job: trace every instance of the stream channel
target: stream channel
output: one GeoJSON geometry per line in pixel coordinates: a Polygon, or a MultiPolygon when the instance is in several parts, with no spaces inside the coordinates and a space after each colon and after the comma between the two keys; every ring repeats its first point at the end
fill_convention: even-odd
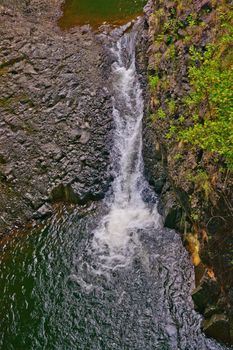
{"type": "Polygon", "coordinates": [[[135,46],[137,35],[137,21],[134,26],[115,29],[109,34],[109,53],[114,57],[111,71],[113,115],[115,125],[111,157],[114,171],[114,180],[110,189],[103,201],[54,218],[41,230],[35,229],[24,235],[20,235],[6,241],[0,256],[1,267],[0,302],[0,319],[1,325],[0,348],[4,350],[69,350],[73,349],[94,350],[190,350],[225,349],[219,343],[205,337],[200,328],[201,317],[195,312],[191,296],[194,285],[194,272],[188,254],[182,244],[180,237],[175,231],[163,228],[161,219],[157,211],[157,198],[145,180],[142,155],[142,122],[144,106],[143,96],[135,62],[135,46]]]}

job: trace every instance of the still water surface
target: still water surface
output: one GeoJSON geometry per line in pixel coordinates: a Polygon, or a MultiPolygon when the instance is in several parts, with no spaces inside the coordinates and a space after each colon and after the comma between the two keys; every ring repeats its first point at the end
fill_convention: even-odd
{"type": "Polygon", "coordinates": [[[92,27],[97,28],[104,23],[115,25],[121,25],[126,23],[133,19],[142,13],[143,7],[146,3],[146,0],[66,0],[63,6],[63,14],[59,21],[59,24],[62,29],[68,29],[75,26],[80,25],[90,24],[92,27]]]}

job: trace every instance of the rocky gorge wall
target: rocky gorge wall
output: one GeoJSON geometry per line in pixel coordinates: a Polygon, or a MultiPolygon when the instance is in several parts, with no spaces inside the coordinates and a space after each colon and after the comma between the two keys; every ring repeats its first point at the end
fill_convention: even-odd
{"type": "Polygon", "coordinates": [[[0,236],[26,222],[51,215],[54,209],[53,204],[61,201],[70,203],[81,204],[102,198],[111,180],[109,168],[109,141],[111,137],[112,121],[112,113],[111,98],[107,92],[109,63],[107,56],[102,45],[88,27],[76,28],[69,32],[61,32],[56,23],[62,1],[34,1],[0,1],[0,34],[1,40],[0,63],[0,227],[0,236]]]}
{"type": "MultiPolygon", "coordinates": [[[[148,27],[148,72],[150,87],[146,114],[144,124],[144,147],[145,173],[150,183],[160,196],[159,205],[159,211],[163,215],[165,226],[175,229],[181,233],[185,244],[190,252],[195,266],[197,287],[192,294],[197,310],[204,315],[203,328],[206,334],[228,344],[233,344],[233,267],[232,262],[233,252],[233,214],[232,207],[233,199],[232,172],[227,168],[223,158],[202,148],[197,145],[184,142],[177,137],[181,129],[193,126],[192,112],[184,102],[185,98],[191,94],[193,87],[190,81],[190,67],[192,63],[191,50],[203,53],[208,50],[208,45],[218,43],[224,36],[229,24],[232,25],[232,10],[230,1],[167,1],[151,0],[147,5],[145,10],[148,27]]],[[[219,57],[224,66],[223,69],[230,69],[230,63],[232,56],[232,46],[227,42],[220,45],[219,57]]],[[[208,108],[208,98],[203,98],[198,111],[199,115],[205,115],[208,108]]]]}
{"type": "MultiPolygon", "coordinates": [[[[76,28],[68,32],[61,32],[56,23],[61,0],[47,1],[41,0],[9,1],[1,0],[0,5],[0,34],[1,40],[0,65],[0,236],[33,219],[49,217],[53,212],[55,203],[62,202],[84,204],[103,197],[111,180],[109,155],[112,125],[111,97],[107,91],[110,63],[103,46],[88,27],[76,28]]],[[[145,173],[150,183],[160,196],[159,209],[164,218],[165,226],[178,230],[182,235],[196,267],[197,288],[193,294],[196,307],[205,317],[203,327],[207,334],[227,343],[233,343],[233,260],[232,178],[221,157],[217,158],[198,147],[177,141],[171,131],[170,120],[180,124],[180,116],[184,115],[187,123],[192,124],[191,116],[182,102],[183,97],[189,95],[191,88],[189,79],[190,49],[193,45],[203,52],[208,44],[215,41],[219,31],[218,12],[221,5],[225,11],[230,11],[230,1],[186,1],[151,0],[146,7],[146,24],[139,34],[137,49],[137,63],[143,87],[147,90],[146,70],[148,69],[150,93],[145,93],[146,109],[144,124],[144,147],[145,173]]],[[[223,55],[228,56],[229,48],[223,50],[223,55]]]]}

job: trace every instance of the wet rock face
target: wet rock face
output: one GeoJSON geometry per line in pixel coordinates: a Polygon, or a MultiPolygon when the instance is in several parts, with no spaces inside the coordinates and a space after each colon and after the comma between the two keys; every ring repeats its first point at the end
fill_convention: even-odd
{"type": "Polygon", "coordinates": [[[210,337],[213,337],[218,340],[227,343],[231,343],[231,335],[229,325],[229,321],[226,315],[222,314],[214,314],[209,320],[205,320],[203,325],[203,329],[206,334],[210,337]]]}
{"type": "Polygon", "coordinates": [[[111,99],[108,93],[108,58],[101,44],[90,30],[75,29],[70,33],[62,33],[56,26],[55,15],[61,1],[56,1],[55,7],[45,1],[29,1],[27,7],[23,2],[19,5],[16,1],[0,6],[0,32],[1,40],[0,63],[0,151],[0,205],[1,235],[13,226],[30,218],[41,207],[41,212],[33,217],[46,216],[47,211],[43,206],[46,202],[63,201],[74,203],[85,203],[89,200],[100,199],[111,181],[109,169],[109,140],[111,136],[112,121],[111,116],[112,112],[111,99]]]}
{"type": "MultiPolygon", "coordinates": [[[[192,115],[185,114],[185,107],[181,100],[188,95],[191,89],[188,73],[190,65],[190,57],[189,50],[193,44],[199,51],[204,51],[209,43],[214,43],[219,29],[219,23],[218,16],[221,6],[229,7],[230,2],[226,1],[219,2],[206,0],[189,2],[164,0],[165,1],[149,0],[145,10],[148,23],[148,47],[147,51],[148,69],[148,75],[159,80],[151,85],[144,121],[144,150],[145,174],[149,182],[159,195],[159,211],[163,216],[165,225],[179,231],[185,239],[190,238],[192,249],[192,236],[195,242],[196,263],[201,262],[210,269],[214,276],[218,292],[203,280],[193,295],[199,312],[203,313],[206,322],[203,328],[209,336],[215,337],[214,333],[218,324],[227,328],[227,335],[223,332],[222,341],[233,344],[232,322],[233,318],[233,267],[232,262],[233,240],[232,232],[233,218],[232,212],[233,192],[233,178],[231,173],[227,171],[222,176],[220,170],[223,163],[217,164],[211,154],[205,151],[177,141],[175,135],[170,139],[169,133],[170,124],[181,116],[185,115],[187,124],[192,125],[192,115]],[[199,168],[207,172],[210,192],[207,196],[202,185],[198,184],[197,176],[199,168]],[[174,102],[174,110],[170,104],[170,112],[166,104],[169,100],[174,102]],[[164,111],[166,117],[157,115],[160,107],[164,111]],[[218,319],[219,315],[225,315],[224,322],[218,319]],[[196,20],[190,23],[190,18],[196,20]]],[[[220,339],[219,331],[215,338],[220,339]]]]}
{"type": "Polygon", "coordinates": [[[206,315],[207,317],[212,316],[211,311],[216,313],[216,310],[210,308],[218,301],[218,298],[220,294],[220,288],[216,280],[210,278],[206,272],[202,278],[197,288],[193,291],[192,296],[194,302],[197,310],[200,312],[204,312],[204,311],[206,307],[206,315]]]}
{"type": "Polygon", "coordinates": [[[209,277],[207,270],[201,279],[199,284],[192,293],[192,297],[195,304],[195,308],[200,312],[204,314],[204,321],[202,325],[203,331],[210,337],[217,339],[217,340],[225,343],[230,344],[232,336],[231,331],[232,326],[228,316],[223,312],[225,300],[221,295],[221,290],[218,283],[217,283],[216,279],[209,277]]]}

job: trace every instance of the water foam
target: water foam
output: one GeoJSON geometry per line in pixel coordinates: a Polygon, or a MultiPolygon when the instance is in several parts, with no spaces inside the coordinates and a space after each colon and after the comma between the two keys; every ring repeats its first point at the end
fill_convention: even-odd
{"type": "Polygon", "coordinates": [[[112,186],[113,194],[109,201],[108,205],[110,209],[109,213],[103,217],[98,227],[94,232],[94,236],[92,244],[92,248],[98,257],[101,269],[108,270],[126,266],[130,264],[135,252],[140,246],[140,230],[150,227],[156,228],[160,226],[160,217],[155,206],[151,207],[143,201],[142,196],[143,190],[148,186],[143,176],[142,141],[142,122],[144,109],[144,105],[142,91],[136,69],[135,58],[136,31],[132,31],[123,35],[114,45],[111,50],[115,58],[112,68],[113,112],[113,116],[115,123],[115,130],[113,152],[115,175],[115,179],[112,186]]]}

